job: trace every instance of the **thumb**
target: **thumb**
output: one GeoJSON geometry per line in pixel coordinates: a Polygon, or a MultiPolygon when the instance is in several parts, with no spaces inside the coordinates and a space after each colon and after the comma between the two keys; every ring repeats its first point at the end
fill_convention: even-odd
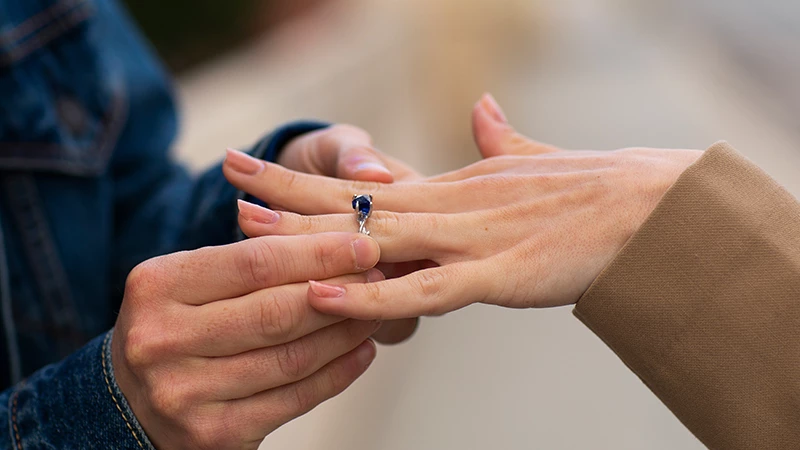
{"type": "Polygon", "coordinates": [[[322,134],[316,139],[311,140],[308,157],[318,172],[323,175],[336,178],[363,181],[371,181],[385,183],[390,183],[394,182],[394,177],[379,154],[372,146],[372,140],[369,134],[360,128],[348,125],[335,125],[322,134]]]}
{"type": "Polygon", "coordinates": [[[472,120],[473,136],[481,154],[485,158],[506,155],[533,155],[560,151],[556,147],[531,140],[520,134],[509,124],[502,110],[492,96],[487,92],[478,102],[473,109],[472,120]]]}
{"type": "Polygon", "coordinates": [[[339,154],[337,163],[336,174],[336,178],[361,181],[370,181],[384,183],[391,183],[395,180],[392,173],[377,153],[372,147],[362,146],[354,146],[342,149],[339,154]]]}

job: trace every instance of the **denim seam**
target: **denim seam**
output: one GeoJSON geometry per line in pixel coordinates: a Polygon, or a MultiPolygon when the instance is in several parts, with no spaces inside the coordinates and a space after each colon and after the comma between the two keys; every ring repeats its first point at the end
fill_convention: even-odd
{"type": "Polygon", "coordinates": [[[0,66],[7,66],[19,61],[31,53],[39,49],[59,35],[67,31],[87,19],[93,14],[93,10],[87,6],[84,8],[77,8],[54,20],[44,28],[35,34],[34,37],[27,41],[12,47],[7,51],[0,54],[0,66]]]}
{"type": "Polygon", "coordinates": [[[145,448],[133,428],[112,390],[107,367],[106,354],[106,350],[111,338],[112,333],[108,333],[104,340],[101,352],[102,370],[103,368],[104,379],[108,391],[116,407],[123,419],[130,432],[141,449],[145,448]]]}
{"type": "Polygon", "coordinates": [[[23,238],[23,246],[32,271],[43,299],[47,305],[52,322],[56,327],[56,337],[73,344],[86,340],[86,336],[82,336],[83,328],[74,302],[66,273],[47,222],[33,176],[26,174],[10,175],[4,180],[6,189],[16,194],[9,203],[12,215],[23,238]],[[70,334],[63,334],[68,330],[70,334]]]}
{"type": "Polygon", "coordinates": [[[128,114],[128,101],[126,93],[122,87],[117,87],[111,100],[111,104],[101,120],[101,125],[103,129],[88,148],[85,155],[81,155],[77,158],[66,158],[59,154],[64,147],[58,144],[36,144],[28,146],[37,148],[37,154],[46,153],[44,157],[32,157],[31,153],[22,149],[24,143],[0,143],[0,149],[5,154],[0,154],[0,169],[21,169],[25,170],[44,169],[56,170],[77,175],[85,175],[100,171],[105,167],[110,156],[112,146],[119,137],[128,114]],[[7,153],[15,153],[22,156],[7,156],[7,153]]]}
{"type": "Polygon", "coordinates": [[[12,399],[12,425],[15,437],[16,442],[16,446],[18,450],[23,450],[21,437],[20,436],[17,421],[17,412],[19,391],[23,386],[25,382],[22,380],[13,394],[12,399]]]}

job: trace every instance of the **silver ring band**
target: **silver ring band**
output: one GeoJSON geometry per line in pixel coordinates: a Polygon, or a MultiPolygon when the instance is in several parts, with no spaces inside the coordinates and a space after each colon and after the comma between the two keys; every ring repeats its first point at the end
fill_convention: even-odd
{"type": "Polygon", "coordinates": [[[357,220],[359,227],[359,233],[369,235],[370,233],[366,228],[366,222],[370,215],[371,215],[373,198],[371,194],[358,194],[353,196],[352,201],[352,207],[355,211],[357,220]]]}

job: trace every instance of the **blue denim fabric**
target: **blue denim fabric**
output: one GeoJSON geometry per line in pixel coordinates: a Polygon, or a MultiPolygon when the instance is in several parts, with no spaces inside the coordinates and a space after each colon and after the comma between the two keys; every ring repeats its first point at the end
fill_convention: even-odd
{"type": "MultiPolygon", "coordinates": [[[[0,315],[0,405],[0,449],[152,448],[115,383],[108,344],[128,272],[138,263],[153,256],[181,250],[228,243],[237,238],[235,198],[242,195],[226,182],[218,165],[196,178],[172,160],[167,151],[176,135],[177,119],[170,81],[119,6],[112,0],[0,0],[0,315]]],[[[326,126],[316,122],[300,122],[282,128],[258,143],[252,153],[273,161],[282,146],[297,135],[326,126]]]]}

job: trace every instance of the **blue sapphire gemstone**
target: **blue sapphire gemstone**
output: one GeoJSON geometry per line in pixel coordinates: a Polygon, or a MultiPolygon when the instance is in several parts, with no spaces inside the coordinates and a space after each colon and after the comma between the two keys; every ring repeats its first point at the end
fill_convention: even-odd
{"type": "Polygon", "coordinates": [[[372,207],[372,196],[362,195],[357,195],[353,197],[352,204],[353,209],[357,211],[359,217],[364,218],[368,217],[371,211],[372,207]]]}

